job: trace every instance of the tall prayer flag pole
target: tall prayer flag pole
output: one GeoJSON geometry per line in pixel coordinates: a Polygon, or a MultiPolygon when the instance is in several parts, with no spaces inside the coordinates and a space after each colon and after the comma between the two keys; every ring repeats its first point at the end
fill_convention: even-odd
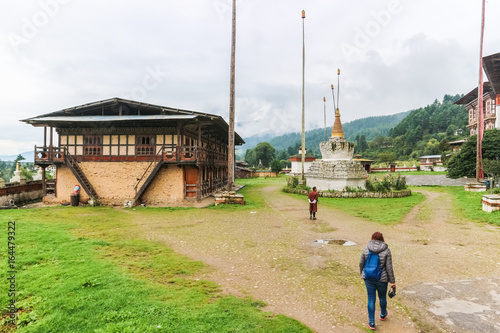
{"type": "Polygon", "coordinates": [[[326,130],[326,97],[323,98],[324,104],[324,134],[325,142],[327,141],[326,130]]]}
{"type": "Polygon", "coordinates": [[[301,153],[302,179],[303,185],[305,181],[305,167],[304,169],[305,161],[305,10],[302,10],[303,35],[303,50],[302,73],[302,143],[301,141],[302,147],[301,153]]]}
{"type": "Polygon", "coordinates": [[[335,85],[331,84],[332,95],[334,107],[334,113],[336,109],[335,95],[334,92],[334,86],[335,85]]]}
{"type": "Polygon", "coordinates": [[[232,191],[233,187],[234,175],[234,152],[235,148],[234,139],[234,127],[235,105],[235,54],[236,32],[236,0],[233,0],[232,7],[232,39],[231,52],[230,85],[230,96],[229,119],[228,144],[228,191],[232,191]]]}
{"type": "Polygon", "coordinates": [[[482,142],[484,127],[483,102],[483,62],[482,64],[483,56],[483,44],[484,36],[485,14],[485,0],[482,0],[482,14],[481,23],[480,46],[480,58],[479,75],[478,98],[478,106],[477,129],[477,145],[476,168],[476,179],[478,182],[484,177],[483,173],[482,156],[482,142]]]}
{"type": "Polygon", "coordinates": [[[340,87],[340,69],[338,69],[338,78],[337,93],[337,109],[339,109],[339,103],[340,87]]]}

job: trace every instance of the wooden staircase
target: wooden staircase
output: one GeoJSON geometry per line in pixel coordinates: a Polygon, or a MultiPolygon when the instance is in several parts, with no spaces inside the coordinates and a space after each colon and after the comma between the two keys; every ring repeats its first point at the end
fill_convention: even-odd
{"type": "Polygon", "coordinates": [[[160,148],[156,155],[154,160],[150,164],[143,174],[134,187],[135,192],[135,196],[132,202],[132,206],[136,206],[139,202],[140,199],[155,177],[158,172],[161,168],[163,164],[163,150],[164,149],[160,148]],[[154,167],[144,182],[139,189],[139,186],[153,165],[154,167]]]}
{"type": "Polygon", "coordinates": [[[94,202],[94,203],[98,203],[98,197],[97,193],[92,185],[86,176],[76,160],[69,154],[66,149],[64,156],[65,163],[70,169],[75,176],[82,187],[88,195],[94,202]]]}
{"type": "Polygon", "coordinates": [[[48,194],[52,194],[56,195],[56,183],[55,179],[50,179],[49,181],[47,178],[46,183],[46,193],[48,194]]]}

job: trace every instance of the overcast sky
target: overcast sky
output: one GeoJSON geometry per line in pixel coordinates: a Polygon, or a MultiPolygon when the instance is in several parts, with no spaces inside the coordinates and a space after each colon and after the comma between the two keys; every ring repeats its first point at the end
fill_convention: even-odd
{"type": "MultiPolygon", "coordinates": [[[[323,97],[327,96],[328,126],[333,124],[333,106],[330,84],[337,86],[337,68],[341,68],[340,107],[343,123],[369,116],[393,114],[424,106],[447,94],[468,93],[478,82],[481,0],[361,0],[357,1],[337,0],[238,0],[237,5],[236,93],[236,131],[244,137],[267,133],[279,134],[301,130],[302,48],[302,9],[306,10],[305,28],[306,42],[306,129],[323,127],[323,97]]],[[[0,94],[0,156],[32,150],[34,145],[43,143],[43,130],[20,122],[26,118],[112,97],[121,97],[149,103],[216,114],[228,119],[231,22],[231,0],[134,1],[128,0],[25,0],[21,1],[2,1],[0,5],[0,61],[1,67],[0,94]]],[[[487,4],[484,55],[500,52],[500,0],[489,0],[487,4]]]]}

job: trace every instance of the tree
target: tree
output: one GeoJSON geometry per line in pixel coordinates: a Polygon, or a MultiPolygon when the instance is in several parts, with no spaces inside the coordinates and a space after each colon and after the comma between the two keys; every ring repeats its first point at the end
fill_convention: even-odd
{"type": "Polygon", "coordinates": [[[427,143],[424,152],[425,155],[434,155],[438,154],[439,150],[439,142],[435,139],[430,139],[427,143]]]}
{"type": "Polygon", "coordinates": [[[383,152],[385,153],[381,153],[378,155],[378,159],[380,160],[380,162],[388,164],[397,160],[396,154],[392,152],[383,152]]]}
{"type": "Polygon", "coordinates": [[[298,150],[301,145],[301,144],[302,143],[298,142],[293,146],[289,146],[287,149],[287,151],[289,155],[290,156],[298,154],[298,150]]]}
{"type": "Polygon", "coordinates": [[[280,150],[282,151],[278,151],[280,152],[276,154],[277,158],[281,160],[285,160],[289,159],[289,155],[286,150],[280,150]]]}
{"type": "Polygon", "coordinates": [[[255,151],[255,155],[257,159],[261,161],[264,166],[265,167],[269,167],[270,163],[275,157],[275,148],[271,146],[268,142],[264,142],[257,144],[257,145],[253,150],[255,151]]]}
{"type": "Polygon", "coordinates": [[[257,146],[252,149],[248,150],[245,155],[245,161],[251,165],[255,166],[260,163],[262,163],[263,167],[269,167],[270,163],[275,157],[275,148],[271,146],[268,142],[262,142],[257,144],[257,146]]]}
{"type": "Polygon", "coordinates": [[[248,149],[245,153],[245,155],[244,160],[250,165],[256,167],[258,163],[258,159],[257,161],[256,158],[255,153],[253,149],[248,149]]]}
{"type": "Polygon", "coordinates": [[[365,135],[361,135],[359,142],[359,151],[362,152],[368,149],[369,148],[368,145],[365,135]]]}
{"type": "Polygon", "coordinates": [[[483,162],[483,167],[485,174],[491,177],[492,178],[492,182],[491,187],[493,188],[496,183],[496,179],[500,176],[500,160],[494,160],[484,159],[483,162]]]}
{"type": "Polygon", "coordinates": [[[19,153],[14,162],[17,163],[18,161],[25,160],[25,158],[20,154],[19,153]]]}
{"type": "Polygon", "coordinates": [[[453,136],[455,132],[457,129],[457,128],[454,124],[450,124],[447,129],[446,131],[446,135],[449,137],[453,136]]]}
{"type": "Polygon", "coordinates": [[[439,144],[439,151],[444,152],[449,151],[451,148],[447,139],[445,137],[439,144]]]}
{"type": "Polygon", "coordinates": [[[280,172],[282,169],[282,164],[280,160],[278,159],[273,159],[270,164],[271,170],[273,172],[280,172]]]}
{"type": "Polygon", "coordinates": [[[462,177],[469,177],[474,178],[476,170],[476,136],[472,136],[468,141],[464,143],[460,152],[452,157],[448,162],[447,169],[447,177],[454,179],[462,177]]]}
{"type": "MultiPolygon", "coordinates": [[[[464,143],[460,152],[452,157],[448,163],[447,177],[452,178],[469,177],[474,178],[476,173],[476,156],[477,136],[472,136],[464,143]]],[[[500,160],[500,129],[492,129],[484,132],[482,144],[483,160],[500,160]]]]}
{"type": "Polygon", "coordinates": [[[381,148],[383,147],[385,138],[382,136],[378,136],[371,141],[370,140],[369,147],[373,149],[381,148]]]}

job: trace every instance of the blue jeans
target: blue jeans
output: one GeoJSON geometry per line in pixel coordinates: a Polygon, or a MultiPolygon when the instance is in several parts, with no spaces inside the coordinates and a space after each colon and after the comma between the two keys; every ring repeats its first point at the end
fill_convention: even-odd
{"type": "Polygon", "coordinates": [[[369,323],[375,323],[375,312],[376,294],[378,291],[379,302],[380,300],[381,315],[387,315],[387,303],[386,294],[387,296],[388,283],[386,282],[368,280],[364,280],[367,289],[368,301],[368,307],[369,323]]]}

